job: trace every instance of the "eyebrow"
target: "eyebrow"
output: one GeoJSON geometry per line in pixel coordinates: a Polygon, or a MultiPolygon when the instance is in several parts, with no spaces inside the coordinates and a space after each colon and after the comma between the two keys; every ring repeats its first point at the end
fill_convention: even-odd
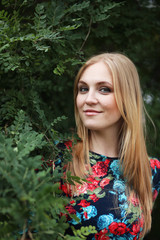
{"type": "MultiPolygon", "coordinates": [[[[106,81],[99,81],[98,83],[97,81],[97,85],[107,84],[108,85],[113,88],[113,85],[110,83],[106,81]]],[[[87,83],[83,80],[79,80],[78,84],[83,83],[81,84],[86,84],[87,86],[87,83]]]]}

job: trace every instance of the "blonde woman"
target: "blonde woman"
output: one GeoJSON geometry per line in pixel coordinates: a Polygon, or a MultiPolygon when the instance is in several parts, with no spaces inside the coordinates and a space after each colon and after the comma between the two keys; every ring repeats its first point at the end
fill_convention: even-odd
{"type": "MultiPolygon", "coordinates": [[[[160,189],[160,160],[149,158],[147,153],[144,134],[145,124],[145,118],[143,108],[143,103],[138,74],[134,64],[125,55],[114,53],[106,53],[95,56],[88,60],[80,70],[75,81],[74,97],[75,99],[75,116],[78,134],[81,140],[72,148],[73,156],[73,161],[68,164],[67,171],[71,171],[72,175],[86,178],[87,182],[83,182],[82,185],[76,183],[75,187],[71,186],[70,190],[71,200],[70,204],[66,207],[69,213],[75,215],[77,219],[71,218],[68,213],[67,218],[71,226],[67,233],[87,239],[97,240],[104,239],[132,240],[139,239],[143,239],[144,235],[151,229],[151,213],[154,202],[160,189]]],[[[62,184],[63,191],[68,195],[66,185],[62,184]]]]}

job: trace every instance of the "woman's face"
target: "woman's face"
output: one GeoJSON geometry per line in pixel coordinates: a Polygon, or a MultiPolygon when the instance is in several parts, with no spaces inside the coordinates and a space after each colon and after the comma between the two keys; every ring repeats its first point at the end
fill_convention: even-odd
{"type": "Polygon", "coordinates": [[[80,79],[78,83],[78,94],[76,100],[77,108],[81,119],[85,127],[91,130],[98,130],[105,131],[111,129],[115,129],[119,130],[119,124],[121,116],[116,103],[114,91],[113,87],[113,83],[111,74],[106,64],[102,62],[98,62],[86,68],[80,79]]]}

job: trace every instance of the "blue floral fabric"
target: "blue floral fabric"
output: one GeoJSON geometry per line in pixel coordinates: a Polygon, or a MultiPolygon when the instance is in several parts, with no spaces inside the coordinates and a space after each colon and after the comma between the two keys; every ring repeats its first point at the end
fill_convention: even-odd
{"type": "MultiPolygon", "coordinates": [[[[141,235],[143,228],[143,214],[140,214],[139,200],[136,196],[127,194],[127,185],[122,175],[119,159],[115,158],[111,158],[92,152],[89,153],[92,170],[92,174],[87,177],[88,182],[84,182],[83,184],[78,186],[78,190],[77,195],[72,198],[69,205],[66,208],[69,214],[66,214],[67,221],[70,223],[70,227],[67,232],[72,235],[79,236],[87,240],[108,240],[112,239],[117,240],[131,240],[142,239],[141,235]],[[77,218],[70,217],[70,214],[71,214],[77,218]]],[[[160,161],[157,159],[150,159],[150,163],[152,171],[153,195],[153,200],[154,202],[160,190],[160,161]]],[[[67,192],[66,185],[62,183],[61,188],[66,194],[67,192]]]]}

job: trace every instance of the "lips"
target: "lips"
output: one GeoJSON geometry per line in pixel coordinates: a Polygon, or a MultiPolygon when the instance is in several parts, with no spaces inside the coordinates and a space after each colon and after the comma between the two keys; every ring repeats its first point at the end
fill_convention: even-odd
{"type": "Polygon", "coordinates": [[[84,110],[84,112],[94,112],[98,113],[101,112],[96,110],[90,109],[86,109],[88,110],[84,110]]]}
{"type": "Polygon", "coordinates": [[[102,112],[100,111],[95,110],[93,109],[86,109],[88,110],[84,110],[84,113],[88,116],[94,116],[102,112]]]}

